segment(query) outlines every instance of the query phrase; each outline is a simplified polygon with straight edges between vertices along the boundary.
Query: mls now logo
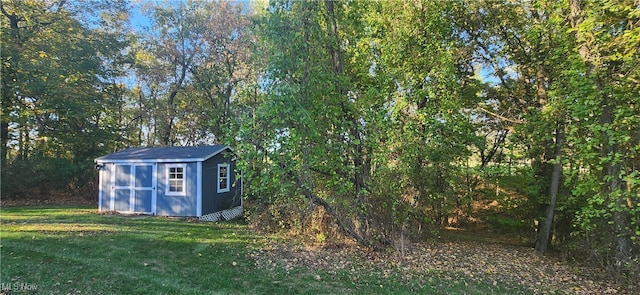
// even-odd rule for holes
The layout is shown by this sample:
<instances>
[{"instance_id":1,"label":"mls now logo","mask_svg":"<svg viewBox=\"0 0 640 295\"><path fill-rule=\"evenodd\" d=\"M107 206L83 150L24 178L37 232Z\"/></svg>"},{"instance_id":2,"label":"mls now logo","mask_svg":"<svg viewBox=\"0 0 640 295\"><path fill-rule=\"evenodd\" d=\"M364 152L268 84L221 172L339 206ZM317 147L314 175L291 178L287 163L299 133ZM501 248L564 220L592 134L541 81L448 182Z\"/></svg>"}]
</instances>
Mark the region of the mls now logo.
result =
<instances>
[{"instance_id":1,"label":"mls now logo","mask_svg":"<svg viewBox=\"0 0 640 295\"><path fill-rule=\"evenodd\" d=\"M14 282L16 283L0 283L0 291L37 291L38 287L36 284L19 282Z\"/></svg>"}]
</instances>

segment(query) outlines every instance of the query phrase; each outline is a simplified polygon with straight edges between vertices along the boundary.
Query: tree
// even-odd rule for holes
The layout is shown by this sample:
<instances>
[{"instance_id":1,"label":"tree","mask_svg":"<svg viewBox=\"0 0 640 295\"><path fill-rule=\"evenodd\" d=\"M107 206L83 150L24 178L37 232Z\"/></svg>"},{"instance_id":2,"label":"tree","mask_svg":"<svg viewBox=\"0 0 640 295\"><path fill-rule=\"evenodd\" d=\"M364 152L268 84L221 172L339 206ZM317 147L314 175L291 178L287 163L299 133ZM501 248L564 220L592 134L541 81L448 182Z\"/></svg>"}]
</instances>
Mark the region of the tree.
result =
<instances>
[{"instance_id":1,"label":"tree","mask_svg":"<svg viewBox=\"0 0 640 295\"><path fill-rule=\"evenodd\" d=\"M369 73L371 62L366 60L371 48L369 40L357 27L368 5L361 3L349 5L332 1L320 2L275 1L271 3L261 28L268 64L264 78L265 100L258 110L257 117L260 128L251 134L259 144L255 151L263 154L261 165L269 166L260 176L263 189L276 190L277 202L284 201L292 195L302 195L307 201L310 209L317 205L323 207L326 211L346 233L364 245L371 246L368 202L373 144L376 138L368 129L376 125L371 116L376 116L381 113L371 107L383 105L374 91L370 91L374 74ZM354 63L361 58L365 58L365 64Z\"/></svg>"},{"instance_id":2,"label":"tree","mask_svg":"<svg viewBox=\"0 0 640 295\"><path fill-rule=\"evenodd\" d=\"M122 74L119 70L127 61L120 53L126 46L126 39L115 30L103 29L108 24L116 27L126 20L126 4L117 1L105 6L99 3L86 6L63 1L41 2L25 2L18 1L1 3L2 17L7 20L2 22L2 68L3 72L2 91L2 137L3 163L3 182L3 194L10 195L21 193L35 185L50 185L63 188L80 184L91 178L92 165L85 162L113 147L118 142L114 122L110 119L121 103L122 87L115 81ZM24 178L21 173L37 176ZM93 16L89 11L98 13Z\"/></svg>"},{"instance_id":3,"label":"tree","mask_svg":"<svg viewBox=\"0 0 640 295\"><path fill-rule=\"evenodd\" d=\"M255 38L252 28L252 7L248 5L235 4L229 1L209 2L205 7L209 12L205 37L205 62L199 66L192 69L194 80L194 90L198 91L208 102L208 108L206 124L217 141L230 141L235 135L232 131L232 127L239 125L236 121L240 115L236 109L240 107L241 103L234 103L234 97L237 101L239 94L245 87L249 87L256 82L256 70L251 50L255 42ZM257 62L260 57L255 57Z\"/></svg>"},{"instance_id":4,"label":"tree","mask_svg":"<svg viewBox=\"0 0 640 295\"><path fill-rule=\"evenodd\" d=\"M470 147L478 141L468 110L474 104L477 87L476 80L468 75L465 52L457 50L454 28L450 22L449 16L457 7L456 3L440 3L425 1L415 1L398 5L390 2L385 7L386 26L382 47L382 68L387 69L397 87L392 95L393 128L390 144L397 151L398 167L406 180L404 194L410 196L413 190L418 194L410 198L423 210L429 213L437 225L449 224L448 214L456 207L468 201L459 197L465 195L463 190L458 191L462 168L470 154Z\"/></svg>"},{"instance_id":5,"label":"tree","mask_svg":"<svg viewBox=\"0 0 640 295\"><path fill-rule=\"evenodd\" d=\"M250 83L255 73L251 66L251 48L253 41L251 26L252 7L246 4L223 1L201 2L196 0L176 3L147 4L145 11L150 14L153 24L149 29L153 33L139 36L141 43L138 49L137 77L138 81L137 95L131 99L138 102L138 108L151 110L151 118L142 121L144 114L130 116L140 119L139 124L146 122L147 145L198 144L211 141L220 142L233 140L233 133L229 130L233 116L233 100L245 85Z\"/></svg>"},{"instance_id":6,"label":"tree","mask_svg":"<svg viewBox=\"0 0 640 295\"><path fill-rule=\"evenodd\" d=\"M577 74L572 80L582 89L588 89L569 108L573 118L590 118L576 123L568 140L576 147L576 158L588 169L586 173L578 173L577 176L583 184L575 188L574 194L587 198L589 204L582 209L579 216L579 226L589 234L594 229L599 229L598 241L590 246L596 248L605 247L612 256L606 257L613 269L619 273L636 272L639 252L638 238L640 233L637 229L639 217L637 208L639 193L637 185L637 154L640 143L637 136L640 124L633 114L637 112L639 88L638 83L639 37L640 10L633 1L607 2L602 6L571 0L568 4L571 12L570 24L576 40L579 59L576 63Z\"/></svg>"},{"instance_id":7,"label":"tree","mask_svg":"<svg viewBox=\"0 0 640 295\"><path fill-rule=\"evenodd\" d=\"M202 3L189 1L170 4L157 4L147 8L152 13L153 27L158 31L152 30L153 34L146 35L145 44L148 48L149 58L146 64L140 63L143 67L139 74L152 76L147 87L155 89L146 93L154 95L153 100L161 103L154 119L158 143L162 145L172 145L176 144L175 124L179 99L184 90L186 81L190 80L190 69L202 62L203 58L205 26L205 16L204 11L201 7Z\"/></svg>"},{"instance_id":8,"label":"tree","mask_svg":"<svg viewBox=\"0 0 640 295\"><path fill-rule=\"evenodd\" d=\"M483 116L488 116L501 123L495 127L508 129L511 134L510 141L525 147L535 178L531 181L535 189L529 197L533 211L541 210L535 217L539 220L538 233L535 248L541 252L546 252L551 244L552 231L558 194L561 192L563 169L561 157L564 149L563 143L565 125L562 105L568 94L559 90L566 86L559 78L568 64L564 56L572 44L566 40L565 28L560 24L549 21L562 10L552 3L543 1L534 3L517 3L479 2L466 8L467 13L458 14L455 22L461 39L466 41L476 64L493 82L488 84L483 95L486 100L480 103L477 108ZM498 137L497 142L504 141L507 137ZM485 158L481 149L482 164Z\"/></svg>"}]
</instances>

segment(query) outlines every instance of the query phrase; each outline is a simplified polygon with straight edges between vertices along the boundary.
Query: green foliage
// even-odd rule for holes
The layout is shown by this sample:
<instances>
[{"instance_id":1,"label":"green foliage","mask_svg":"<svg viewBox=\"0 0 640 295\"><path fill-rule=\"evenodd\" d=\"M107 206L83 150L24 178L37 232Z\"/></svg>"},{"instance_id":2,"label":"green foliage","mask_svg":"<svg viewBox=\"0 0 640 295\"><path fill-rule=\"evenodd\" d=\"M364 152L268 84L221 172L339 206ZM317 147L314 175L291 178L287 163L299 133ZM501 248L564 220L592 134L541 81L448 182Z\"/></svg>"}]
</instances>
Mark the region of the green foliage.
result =
<instances>
[{"instance_id":1,"label":"green foliage","mask_svg":"<svg viewBox=\"0 0 640 295\"><path fill-rule=\"evenodd\" d=\"M117 30L125 19L119 18L126 12L126 5L118 0L106 7L97 2L90 5L53 1L50 6L40 2L18 2L2 3L2 96L2 156L3 196L11 196L41 185L40 189L53 189L77 186L92 179L93 165L89 164L93 158L113 149L119 142L118 109L122 107L122 86L115 82L122 74L121 68L128 62L127 56L121 52L127 45L127 39Z\"/></svg>"},{"instance_id":2,"label":"green foliage","mask_svg":"<svg viewBox=\"0 0 640 295\"><path fill-rule=\"evenodd\" d=\"M525 228L525 224L523 220L519 220L512 217L504 216L487 216L487 222L492 230L496 231L499 233L516 233L520 232Z\"/></svg>"},{"instance_id":3,"label":"green foliage","mask_svg":"<svg viewBox=\"0 0 640 295\"><path fill-rule=\"evenodd\" d=\"M2 172L2 187L3 197L13 198L16 197L27 199L45 197L55 191L62 192L67 192L77 194L84 194L88 192L83 190L87 184L91 184L96 185L96 173L93 165L86 163L77 163L72 160L63 158L54 158L36 155L25 159L17 159L6 165ZM81 195L86 198L95 197L91 195Z\"/></svg>"},{"instance_id":4,"label":"green foliage","mask_svg":"<svg viewBox=\"0 0 640 295\"><path fill-rule=\"evenodd\" d=\"M637 131L640 125L632 113L637 108L638 100L637 69L639 53L633 44L637 44L637 38L629 35L638 32L637 22L638 18L637 8L631 2L607 3L603 6L584 5L574 28L577 42L581 48L580 52L582 76L576 72L566 74L579 91L568 108L575 122L570 130L569 142L574 148L576 165L579 169L571 173L571 181L578 184L573 188L573 198L586 200L578 211L576 225L590 241L595 253L605 248L613 255L600 257L609 263L621 266L617 271L637 271L637 267L629 267L629 263L640 254L640 247L635 230L638 224L637 206L638 202L638 188L625 175L637 175Z\"/></svg>"},{"instance_id":5,"label":"green foliage","mask_svg":"<svg viewBox=\"0 0 640 295\"><path fill-rule=\"evenodd\" d=\"M431 1L342 1L200 2L144 3L142 11L153 23L149 28L127 28L127 3L123 1L84 4L65 1L38 2L2 1L2 196L26 195L35 190L68 189L94 181L92 158L130 145L187 145L223 143L233 146L244 174L249 220L265 226L305 231L309 224L316 206L323 206L331 217L317 220L336 222L357 239L389 245L396 236L418 237L416 229L445 225L461 217L473 218L475 205L495 200L505 215L488 221L503 232L545 223L547 208L554 215L556 244L584 243L611 265L633 265L640 253L639 223L640 112L639 11L633 0L593 3L570 0L526 3ZM330 239L329 233L313 232L317 240Z\"/></svg>"}]
</instances>

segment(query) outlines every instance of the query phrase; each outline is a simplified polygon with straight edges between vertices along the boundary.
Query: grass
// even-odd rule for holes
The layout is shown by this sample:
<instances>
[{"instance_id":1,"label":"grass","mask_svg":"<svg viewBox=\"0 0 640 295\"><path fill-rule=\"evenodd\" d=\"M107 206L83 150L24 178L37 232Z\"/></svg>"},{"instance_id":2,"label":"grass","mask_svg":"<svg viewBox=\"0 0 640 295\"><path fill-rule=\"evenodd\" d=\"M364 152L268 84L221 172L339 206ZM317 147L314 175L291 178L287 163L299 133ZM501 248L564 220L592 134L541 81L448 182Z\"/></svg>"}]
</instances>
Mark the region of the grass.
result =
<instances>
[{"instance_id":1,"label":"grass","mask_svg":"<svg viewBox=\"0 0 640 295\"><path fill-rule=\"evenodd\" d=\"M403 279L399 273L385 276L363 270L355 281L352 272L344 271L331 272L301 268L286 269L282 267L271 270L258 268L250 253L273 241L252 233L243 222L205 223L158 217L128 217L116 215L99 215L96 209L70 207L43 208L22 207L18 208L2 208L0 239L0 284L4 293L18 294L255 294L405 294L417 292L431 294L484 294L514 292L494 283L466 279L456 274L436 274L421 282Z\"/></svg>"}]
</instances>

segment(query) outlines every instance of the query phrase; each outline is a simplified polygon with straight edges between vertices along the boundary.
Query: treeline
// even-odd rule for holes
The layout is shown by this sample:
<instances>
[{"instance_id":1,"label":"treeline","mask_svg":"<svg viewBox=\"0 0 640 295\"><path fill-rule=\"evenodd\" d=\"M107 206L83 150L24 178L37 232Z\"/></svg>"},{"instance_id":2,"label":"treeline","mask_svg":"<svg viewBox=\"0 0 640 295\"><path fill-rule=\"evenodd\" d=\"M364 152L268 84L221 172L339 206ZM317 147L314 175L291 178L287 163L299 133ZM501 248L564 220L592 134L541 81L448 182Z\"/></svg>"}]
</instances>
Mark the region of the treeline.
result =
<instances>
[{"instance_id":1,"label":"treeline","mask_svg":"<svg viewBox=\"0 0 640 295\"><path fill-rule=\"evenodd\" d=\"M361 244L375 248L386 247L400 238L416 236L426 228L474 220L474 205L488 198L499 198L501 182L514 190L497 200L512 214L508 222L535 235L535 249L545 253L553 244L585 249L593 258L621 276L637 276L640 270L640 9L637 2L627 1L392 1L148 2L134 8L128 1L36 1L2 0L2 197L16 198L57 190L79 190L95 182L92 158L129 146L229 144L237 151L245 177L251 220L257 224L317 232L321 220L328 221Z\"/></svg>"}]
</instances>

